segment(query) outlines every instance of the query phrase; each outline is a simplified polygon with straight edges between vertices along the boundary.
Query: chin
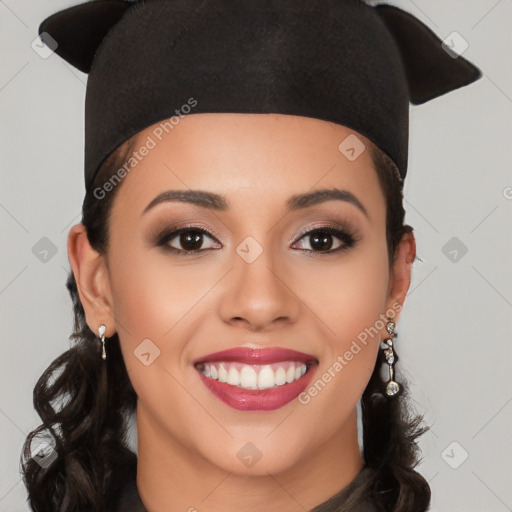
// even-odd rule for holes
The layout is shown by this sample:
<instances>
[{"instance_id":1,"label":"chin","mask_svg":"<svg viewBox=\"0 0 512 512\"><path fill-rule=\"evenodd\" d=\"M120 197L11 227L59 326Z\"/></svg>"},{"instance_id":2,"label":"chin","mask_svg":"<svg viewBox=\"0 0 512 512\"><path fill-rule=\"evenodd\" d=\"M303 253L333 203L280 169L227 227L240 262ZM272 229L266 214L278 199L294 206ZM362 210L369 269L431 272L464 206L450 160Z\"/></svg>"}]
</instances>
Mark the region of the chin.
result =
<instances>
[{"instance_id":1,"label":"chin","mask_svg":"<svg viewBox=\"0 0 512 512\"><path fill-rule=\"evenodd\" d=\"M304 442L300 440L300 434L296 430L293 435L288 431L284 430L277 435L276 433L269 435L267 430L254 430L251 436L247 431L242 435L231 438L223 444L216 440L207 441L208 445L199 448L202 456L215 466L223 470L237 475L258 476L268 476L268 474L276 474L287 471L301 462L305 455L298 447L307 445L306 440L311 438L304 433ZM201 450L208 447L207 451ZM312 448L309 443L308 448Z\"/></svg>"}]
</instances>

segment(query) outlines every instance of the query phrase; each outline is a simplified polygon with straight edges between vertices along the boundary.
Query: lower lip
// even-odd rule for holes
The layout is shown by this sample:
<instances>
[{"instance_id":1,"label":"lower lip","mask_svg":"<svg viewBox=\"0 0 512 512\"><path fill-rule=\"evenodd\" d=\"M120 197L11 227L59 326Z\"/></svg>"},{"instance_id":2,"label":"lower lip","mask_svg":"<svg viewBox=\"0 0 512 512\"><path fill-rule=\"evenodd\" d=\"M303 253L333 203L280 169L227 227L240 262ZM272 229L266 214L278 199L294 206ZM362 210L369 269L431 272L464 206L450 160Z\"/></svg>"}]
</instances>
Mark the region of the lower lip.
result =
<instances>
[{"instance_id":1,"label":"lower lip","mask_svg":"<svg viewBox=\"0 0 512 512\"><path fill-rule=\"evenodd\" d=\"M200 378L206 386L216 397L229 406L235 409L245 411L266 411L278 409L289 403L305 390L311 380L316 369L316 365L312 365L304 375L299 379L289 383L271 388L256 390L246 389L228 384L205 376L201 371L198 371Z\"/></svg>"}]
</instances>

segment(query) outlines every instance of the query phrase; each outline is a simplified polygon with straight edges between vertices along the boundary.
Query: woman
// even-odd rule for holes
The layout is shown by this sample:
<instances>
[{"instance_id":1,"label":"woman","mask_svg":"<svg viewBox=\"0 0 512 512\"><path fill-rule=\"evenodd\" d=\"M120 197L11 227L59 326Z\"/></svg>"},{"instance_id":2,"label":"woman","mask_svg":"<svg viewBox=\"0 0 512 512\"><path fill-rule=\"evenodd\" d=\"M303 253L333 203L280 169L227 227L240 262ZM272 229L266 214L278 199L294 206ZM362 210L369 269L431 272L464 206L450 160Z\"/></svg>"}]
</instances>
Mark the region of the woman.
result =
<instances>
[{"instance_id":1,"label":"woman","mask_svg":"<svg viewBox=\"0 0 512 512\"><path fill-rule=\"evenodd\" d=\"M430 486L414 468L418 462L416 439L427 430L407 412L405 383L396 376L396 327L409 285L416 246L411 226L404 225L402 194L407 167L408 105L422 103L478 79L478 68L442 48L439 39L419 21L396 7L371 7L358 0L317 2L245 0L237 3L155 0L140 3L100 0L59 12L41 24L42 39L70 63L89 74L86 99L85 194L82 221L68 232L68 253L72 270L67 283L75 309L75 345L48 368L35 388L35 404L44 423L26 439L24 455L25 480L33 510L148 510L425 511L430 503ZM136 411L137 456L129 450L126 439L126 419ZM49 432L45 450L34 450L34 437ZM361 404L363 451L358 444L357 405Z\"/></svg>"}]
</instances>

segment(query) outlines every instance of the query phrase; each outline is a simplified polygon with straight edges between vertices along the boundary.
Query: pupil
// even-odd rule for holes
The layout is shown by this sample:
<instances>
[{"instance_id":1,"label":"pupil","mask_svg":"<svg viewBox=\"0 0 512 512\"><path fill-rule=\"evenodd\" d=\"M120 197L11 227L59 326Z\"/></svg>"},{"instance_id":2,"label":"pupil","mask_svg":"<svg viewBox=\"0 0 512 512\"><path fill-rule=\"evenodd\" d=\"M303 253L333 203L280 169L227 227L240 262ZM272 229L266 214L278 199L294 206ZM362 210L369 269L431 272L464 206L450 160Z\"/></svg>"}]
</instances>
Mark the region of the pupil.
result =
<instances>
[{"instance_id":1,"label":"pupil","mask_svg":"<svg viewBox=\"0 0 512 512\"><path fill-rule=\"evenodd\" d=\"M320 234L315 234L310 236L311 243L312 249L327 250L331 249L332 245L332 235L328 233L322 233ZM324 246L327 245L327 247Z\"/></svg>"},{"instance_id":2,"label":"pupil","mask_svg":"<svg viewBox=\"0 0 512 512\"><path fill-rule=\"evenodd\" d=\"M188 250L192 251L200 249L202 242L202 233L192 231L180 234L180 242L184 250ZM310 236L311 245L313 249L320 250L330 250L332 246L332 235L329 233L324 233L320 232Z\"/></svg>"},{"instance_id":3,"label":"pupil","mask_svg":"<svg viewBox=\"0 0 512 512\"><path fill-rule=\"evenodd\" d=\"M180 242L182 246L185 250L191 250L189 251L197 250L201 247L202 243L202 234L195 232L191 231L191 232L182 233L180 237Z\"/></svg>"}]
</instances>

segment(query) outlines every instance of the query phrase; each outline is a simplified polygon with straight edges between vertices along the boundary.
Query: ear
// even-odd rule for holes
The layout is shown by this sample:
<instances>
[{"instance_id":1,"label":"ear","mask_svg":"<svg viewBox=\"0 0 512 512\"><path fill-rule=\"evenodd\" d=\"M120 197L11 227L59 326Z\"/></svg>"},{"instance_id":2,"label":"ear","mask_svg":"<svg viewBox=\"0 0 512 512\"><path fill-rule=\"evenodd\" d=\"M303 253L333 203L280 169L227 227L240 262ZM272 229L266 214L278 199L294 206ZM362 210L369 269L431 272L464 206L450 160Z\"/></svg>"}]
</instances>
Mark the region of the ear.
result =
<instances>
[{"instance_id":1,"label":"ear","mask_svg":"<svg viewBox=\"0 0 512 512\"><path fill-rule=\"evenodd\" d=\"M104 324L106 328L105 336L110 337L115 333L115 322L113 314L113 304L108 271L105 258L90 246L85 228L81 223L72 227L68 235L67 247L69 260L73 271L80 299L84 309L88 326L96 334L100 325Z\"/></svg>"},{"instance_id":2,"label":"ear","mask_svg":"<svg viewBox=\"0 0 512 512\"><path fill-rule=\"evenodd\" d=\"M395 311L394 321L397 322L407 295L411 281L412 265L416 255L416 247L415 238L412 232L403 234L396 251L396 257L392 269L388 292L388 298L386 304L388 310Z\"/></svg>"}]
</instances>

